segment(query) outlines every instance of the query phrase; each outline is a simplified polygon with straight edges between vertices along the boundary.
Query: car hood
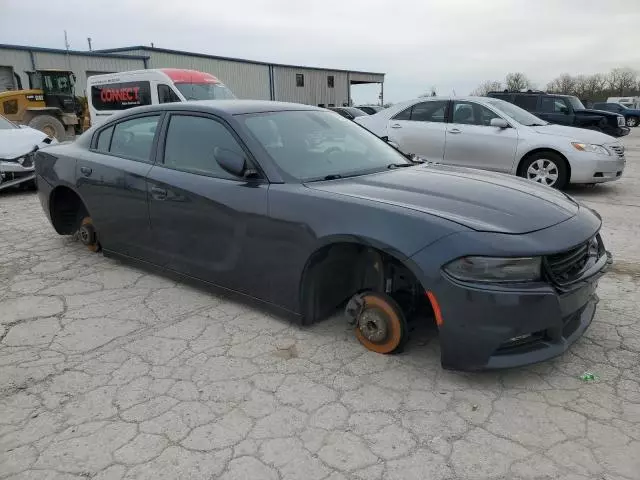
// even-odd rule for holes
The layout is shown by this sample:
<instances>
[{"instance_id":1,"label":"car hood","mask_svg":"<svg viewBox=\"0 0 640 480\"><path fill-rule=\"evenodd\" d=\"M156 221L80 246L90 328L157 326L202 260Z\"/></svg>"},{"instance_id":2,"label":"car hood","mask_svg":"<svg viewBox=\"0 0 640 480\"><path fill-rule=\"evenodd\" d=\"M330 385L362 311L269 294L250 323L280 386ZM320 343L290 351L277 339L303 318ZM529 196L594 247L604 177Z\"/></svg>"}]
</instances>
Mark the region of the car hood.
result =
<instances>
[{"instance_id":1,"label":"car hood","mask_svg":"<svg viewBox=\"0 0 640 480\"><path fill-rule=\"evenodd\" d=\"M41 147L49 144L45 142L49 137L44 132L28 127L14 129L6 129L0 130L0 159L6 159L11 160L31 152L36 146ZM57 143L53 139L50 144Z\"/></svg>"},{"instance_id":2,"label":"car hood","mask_svg":"<svg viewBox=\"0 0 640 480\"><path fill-rule=\"evenodd\" d=\"M554 124L546 124L548 125L541 126L529 127L538 133L548 135L565 137L575 141L596 144L606 144L616 142L616 139L603 133L592 130Z\"/></svg>"},{"instance_id":3,"label":"car hood","mask_svg":"<svg viewBox=\"0 0 640 480\"><path fill-rule=\"evenodd\" d=\"M567 220L576 215L580 206L568 196L556 190L516 177L464 168L441 165L421 165L392 171L329 181L307 183L308 188L406 208L447 219L477 231L522 234L546 228Z\"/></svg>"}]
</instances>

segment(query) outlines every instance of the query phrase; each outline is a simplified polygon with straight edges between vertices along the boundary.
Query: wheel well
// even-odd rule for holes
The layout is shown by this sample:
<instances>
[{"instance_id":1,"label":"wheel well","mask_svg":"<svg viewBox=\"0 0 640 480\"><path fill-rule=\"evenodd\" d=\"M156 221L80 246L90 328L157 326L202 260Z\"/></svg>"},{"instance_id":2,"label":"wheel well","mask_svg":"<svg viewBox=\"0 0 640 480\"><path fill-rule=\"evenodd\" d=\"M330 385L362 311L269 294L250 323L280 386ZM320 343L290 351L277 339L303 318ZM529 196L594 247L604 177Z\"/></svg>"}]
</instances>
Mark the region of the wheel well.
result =
<instances>
[{"instance_id":1,"label":"wheel well","mask_svg":"<svg viewBox=\"0 0 640 480\"><path fill-rule=\"evenodd\" d=\"M525 154L521 159L519 163L516 171L519 176L522 174L522 167L525 161L533 155L539 153L552 153L559 156L562 159L567 170L567 183L569 183L571 176L571 167L568 161L564 155L558 151L553 149L547 148L539 148L531 151Z\"/></svg>"},{"instance_id":2,"label":"wheel well","mask_svg":"<svg viewBox=\"0 0 640 480\"><path fill-rule=\"evenodd\" d=\"M88 211L78 194L68 187L61 186L54 189L51 194L50 199L50 212L52 223L57 233L64 235L74 234L84 217L89 215Z\"/></svg>"},{"instance_id":3,"label":"wheel well","mask_svg":"<svg viewBox=\"0 0 640 480\"><path fill-rule=\"evenodd\" d=\"M310 324L332 314L355 294L367 290L388 293L399 305L407 317L425 304L430 305L425 296L425 290L410 269L398 259L378 249L363 245L344 242L325 246L313 253L307 262L303 274L300 293L301 308L304 324Z\"/></svg>"}]
</instances>

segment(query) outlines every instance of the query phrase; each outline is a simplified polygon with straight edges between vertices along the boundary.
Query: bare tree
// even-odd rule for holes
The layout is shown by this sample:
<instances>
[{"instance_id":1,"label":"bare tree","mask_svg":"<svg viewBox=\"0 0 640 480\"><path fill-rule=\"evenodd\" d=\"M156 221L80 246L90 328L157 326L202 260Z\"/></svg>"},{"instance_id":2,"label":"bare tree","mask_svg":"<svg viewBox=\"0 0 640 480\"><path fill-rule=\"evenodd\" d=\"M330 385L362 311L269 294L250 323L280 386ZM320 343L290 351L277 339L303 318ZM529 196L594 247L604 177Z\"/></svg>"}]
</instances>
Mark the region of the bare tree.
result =
<instances>
[{"instance_id":1,"label":"bare tree","mask_svg":"<svg viewBox=\"0 0 640 480\"><path fill-rule=\"evenodd\" d=\"M489 80L491 81L486 81L479 85L476 89L471 92L471 95L476 96L484 96L493 91L499 91L503 90L502 82L498 81L493 81Z\"/></svg>"},{"instance_id":2,"label":"bare tree","mask_svg":"<svg viewBox=\"0 0 640 480\"><path fill-rule=\"evenodd\" d=\"M577 83L576 78L567 73L565 73L556 78L550 82L547 86L547 91L555 93L570 94L575 94Z\"/></svg>"},{"instance_id":3,"label":"bare tree","mask_svg":"<svg viewBox=\"0 0 640 480\"><path fill-rule=\"evenodd\" d=\"M622 96L630 93L637 87L638 79L638 75L635 70L628 68L615 68L608 74L608 85L610 90L614 93Z\"/></svg>"},{"instance_id":4,"label":"bare tree","mask_svg":"<svg viewBox=\"0 0 640 480\"><path fill-rule=\"evenodd\" d=\"M524 73L517 72L507 74L505 80L505 84L506 88L510 91L519 91L529 89L533 87L532 83Z\"/></svg>"}]
</instances>

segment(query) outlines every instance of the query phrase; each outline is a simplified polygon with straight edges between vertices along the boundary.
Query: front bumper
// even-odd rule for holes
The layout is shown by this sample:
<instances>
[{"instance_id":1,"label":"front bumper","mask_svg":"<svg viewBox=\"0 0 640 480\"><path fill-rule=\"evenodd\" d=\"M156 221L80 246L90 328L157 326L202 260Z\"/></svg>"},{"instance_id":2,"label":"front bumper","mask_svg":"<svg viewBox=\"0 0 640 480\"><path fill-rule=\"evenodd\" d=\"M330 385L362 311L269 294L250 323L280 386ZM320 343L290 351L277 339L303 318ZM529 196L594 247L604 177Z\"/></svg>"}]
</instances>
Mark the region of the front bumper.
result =
<instances>
[{"instance_id":1,"label":"front bumper","mask_svg":"<svg viewBox=\"0 0 640 480\"><path fill-rule=\"evenodd\" d=\"M602 271L570 292L561 293L549 285L517 289L480 288L476 286L462 284L446 276L446 302L441 302L440 307L444 321L440 329L441 358L443 367L461 370L474 370L516 367L544 361L562 354L584 333L592 321L598 300L596 293L597 281Z\"/></svg>"},{"instance_id":2,"label":"front bumper","mask_svg":"<svg viewBox=\"0 0 640 480\"><path fill-rule=\"evenodd\" d=\"M575 184L583 184L602 183L616 180L622 177L626 164L625 154L608 156L576 151L567 156L571 169L571 174L570 183Z\"/></svg>"},{"instance_id":3,"label":"front bumper","mask_svg":"<svg viewBox=\"0 0 640 480\"><path fill-rule=\"evenodd\" d=\"M607 128L603 128L602 131L606 134L615 137L620 137L625 136L629 134L631 130L629 127L625 126L610 127L608 126Z\"/></svg>"},{"instance_id":4,"label":"front bumper","mask_svg":"<svg viewBox=\"0 0 640 480\"><path fill-rule=\"evenodd\" d=\"M444 368L463 370L477 370L515 367L547 360L563 353L584 333L592 321L598 301L596 293L598 281L613 261L598 236L600 222L598 216L585 207L581 207L576 216L549 228L521 235L496 234L484 232L462 232L448 236L412 256L418 277L427 290L433 294L440 310L439 339L441 350L441 363ZM448 275L441 267L453 259L468 255L525 257L538 254L543 257L543 281L516 284L487 284L463 282Z\"/></svg>"},{"instance_id":5,"label":"front bumper","mask_svg":"<svg viewBox=\"0 0 640 480\"><path fill-rule=\"evenodd\" d=\"M31 163L26 167L14 161L6 161L0 160L0 189L21 184L25 182L35 180L35 169L32 163Z\"/></svg>"}]
</instances>

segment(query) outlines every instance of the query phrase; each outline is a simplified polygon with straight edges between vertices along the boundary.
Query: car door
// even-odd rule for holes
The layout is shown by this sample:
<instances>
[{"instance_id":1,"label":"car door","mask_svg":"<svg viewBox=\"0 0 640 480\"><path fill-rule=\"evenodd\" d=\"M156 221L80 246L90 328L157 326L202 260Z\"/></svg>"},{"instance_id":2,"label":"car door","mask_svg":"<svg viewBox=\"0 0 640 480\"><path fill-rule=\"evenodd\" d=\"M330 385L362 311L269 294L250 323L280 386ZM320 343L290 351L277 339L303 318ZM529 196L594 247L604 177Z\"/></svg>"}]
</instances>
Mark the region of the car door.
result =
<instances>
[{"instance_id":1,"label":"car door","mask_svg":"<svg viewBox=\"0 0 640 480\"><path fill-rule=\"evenodd\" d=\"M564 97L542 96L540 100L540 113L535 115L551 123L570 126L574 125L575 115L572 106Z\"/></svg>"},{"instance_id":2,"label":"car door","mask_svg":"<svg viewBox=\"0 0 640 480\"><path fill-rule=\"evenodd\" d=\"M515 157L518 139L517 128L500 128L489 125L492 119L502 117L487 107L471 101L453 101L450 116L450 122L446 131L446 141L444 157L444 163L508 173L511 172Z\"/></svg>"},{"instance_id":3,"label":"car door","mask_svg":"<svg viewBox=\"0 0 640 480\"><path fill-rule=\"evenodd\" d=\"M76 186L91 216L103 248L136 258L145 259L149 253L146 247L149 233L149 225L146 182L145 178L151 167L155 152L155 140L161 115L156 113L129 117L117 123L110 123L95 133L90 148L85 155L78 159L76 167Z\"/></svg>"},{"instance_id":4,"label":"car door","mask_svg":"<svg viewBox=\"0 0 640 480\"><path fill-rule=\"evenodd\" d=\"M259 281L259 267L264 263L260 248L256 248L267 213L268 182L262 179L249 180L237 177L223 170L216 160L216 153L227 151L252 161L247 151L226 123L214 116L189 112L171 113L165 122L157 160L147 177L151 231L155 248L154 262L166 268L225 287L251 294L253 290L252 282Z\"/></svg>"},{"instance_id":5,"label":"car door","mask_svg":"<svg viewBox=\"0 0 640 480\"><path fill-rule=\"evenodd\" d=\"M398 113L389 121L388 132L389 141L395 144L404 153L417 155L429 161L438 162L442 161L445 149L447 112L449 101L445 100L433 100L417 103Z\"/></svg>"}]
</instances>

